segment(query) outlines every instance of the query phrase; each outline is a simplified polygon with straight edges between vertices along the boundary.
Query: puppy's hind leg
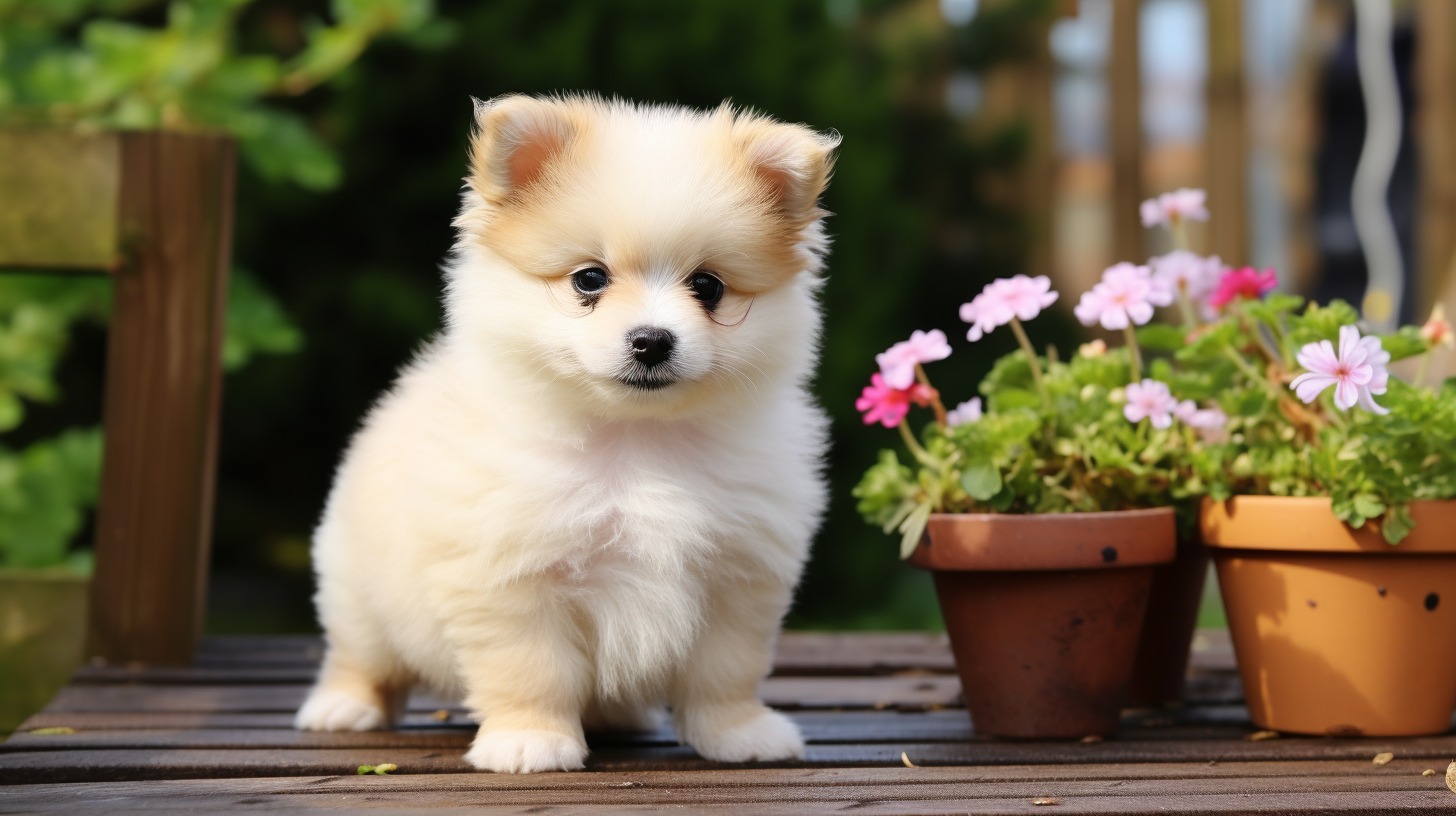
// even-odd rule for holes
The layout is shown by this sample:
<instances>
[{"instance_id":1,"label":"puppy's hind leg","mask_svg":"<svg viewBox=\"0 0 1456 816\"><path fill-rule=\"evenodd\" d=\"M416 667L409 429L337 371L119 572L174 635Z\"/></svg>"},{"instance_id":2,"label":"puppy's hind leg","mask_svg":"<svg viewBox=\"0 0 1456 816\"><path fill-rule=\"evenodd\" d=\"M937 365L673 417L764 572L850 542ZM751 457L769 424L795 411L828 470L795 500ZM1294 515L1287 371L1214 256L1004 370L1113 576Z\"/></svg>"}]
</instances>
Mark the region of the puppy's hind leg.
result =
<instances>
[{"instance_id":1,"label":"puppy's hind leg","mask_svg":"<svg viewBox=\"0 0 1456 816\"><path fill-rule=\"evenodd\" d=\"M671 693L673 715L680 739L706 758L725 762L774 761L804 757L804 742L795 723L762 704L757 695L758 684L770 672L774 640L789 599L790 588L769 578L763 583L736 583L717 586L704 628L688 660L679 671Z\"/></svg>"},{"instance_id":2,"label":"puppy's hind leg","mask_svg":"<svg viewBox=\"0 0 1456 816\"><path fill-rule=\"evenodd\" d=\"M397 669L392 670L377 660L366 660L361 652L336 642L331 642L324 659L318 680L295 717L295 727L300 730L321 731L363 731L389 729L401 714L409 694L409 685Z\"/></svg>"}]
</instances>

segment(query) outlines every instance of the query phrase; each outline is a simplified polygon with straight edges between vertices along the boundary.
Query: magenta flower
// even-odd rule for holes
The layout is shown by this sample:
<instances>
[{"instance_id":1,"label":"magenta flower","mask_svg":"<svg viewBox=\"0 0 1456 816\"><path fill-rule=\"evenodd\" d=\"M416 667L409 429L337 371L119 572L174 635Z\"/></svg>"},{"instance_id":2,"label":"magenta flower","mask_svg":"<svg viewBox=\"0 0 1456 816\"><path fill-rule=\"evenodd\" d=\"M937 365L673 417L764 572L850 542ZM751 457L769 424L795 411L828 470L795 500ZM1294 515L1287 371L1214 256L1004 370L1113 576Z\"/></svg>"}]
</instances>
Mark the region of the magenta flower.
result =
<instances>
[{"instance_id":1,"label":"magenta flower","mask_svg":"<svg viewBox=\"0 0 1456 816\"><path fill-rule=\"evenodd\" d=\"M946 415L947 426L951 427L979 421L983 414L981 398L977 397L962 403Z\"/></svg>"},{"instance_id":2,"label":"magenta flower","mask_svg":"<svg viewBox=\"0 0 1456 816\"><path fill-rule=\"evenodd\" d=\"M1182 188L1142 202L1140 209L1141 218L1145 227L1152 227L1161 224L1173 225L1182 220L1206 221L1210 217L1205 205L1206 199L1206 191L1199 189Z\"/></svg>"},{"instance_id":3,"label":"magenta flower","mask_svg":"<svg viewBox=\"0 0 1456 816\"><path fill-rule=\"evenodd\" d=\"M923 384L913 383L909 388L897 389L889 386L879 372L872 374L871 385L864 388L860 397L855 404L856 409L865 413L863 420L866 426L878 422L887 428L897 427L905 418L912 404L923 406L929 405L934 391Z\"/></svg>"},{"instance_id":4,"label":"magenta flower","mask_svg":"<svg viewBox=\"0 0 1456 816\"><path fill-rule=\"evenodd\" d=\"M1208 297L1208 303L1212 308L1221 309L1234 300L1242 299L1259 300L1277 286L1277 278L1273 269L1260 271L1248 266L1236 269L1229 269L1224 272L1215 289Z\"/></svg>"},{"instance_id":5,"label":"magenta flower","mask_svg":"<svg viewBox=\"0 0 1456 816\"><path fill-rule=\"evenodd\" d=\"M1171 426L1174 412L1178 406L1167 385L1159 381L1151 379L1145 379L1138 383L1129 384L1126 389L1126 402L1123 413L1129 422L1138 423L1148 418L1156 429L1165 429Z\"/></svg>"},{"instance_id":6,"label":"magenta flower","mask_svg":"<svg viewBox=\"0 0 1456 816\"><path fill-rule=\"evenodd\" d=\"M1073 312L1083 324L1089 326L1100 323L1104 328L1111 330L1123 329L1133 324L1141 325L1151 321L1155 306L1171 305L1174 296L1172 290L1159 284L1152 277L1148 267L1119 262L1106 270L1101 281L1083 295Z\"/></svg>"},{"instance_id":7,"label":"magenta flower","mask_svg":"<svg viewBox=\"0 0 1456 816\"><path fill-rule=\"evenodd\" d=\"M1294 379L1290 386L1304 403L1313 402L1328 386L1335 385L1334 404L1342 411L1357 405L1376 414L1388 414L1388 410L1374 402L1373 395L1386 393L1388 381L1387 365L1391 355L1384 350L1378 337L1362 337L1354 325L1340 327L1338 352L1328 339L1303 346L1296 359L1307 371Z\"/></svg>"},{"instance_id":8,"label":"magenta flower","mask_svg":"<svg viewBox=\"0 0 1456 816\"><path fill-rule=\"evenodd\" d=\"M1153 279L1160 285L1175 292L1182 292L1191 302L1198 303L1215 290L1222 275L1224 267L1217 256L1204 257L1185 250L1176 250L1165 255L1152 258L1149 262Z\"/></svg>"},{"instance_id":9,"label":"magenta flower","mask_svg":"<svg viewBox=\"0 0 1456 816\"><path fill-rule=\"evenodd\" d=\"M1057 300L1058 293L1050 289L1050 279L1046 276L1031 277L1024 275L1017 275L1010 278L996 280L989 284L972 301L961 306L960 316L963 321L972 324L967 336L973 343L997 327L1010 323L1013 318L1025 321L1035 318L1041 311Z\"/></svg>"},{"instance_id":10,"label":"magenta flower","mask_svg":"<svg viewBox=\"0 0 1456 816\"><path fill-rule=\"evenodd\" d=\"M928 332L914 331L909 340L899 342L875 357L887 386L897 389L907 389L915 380L915 365L946 359L951 353L946 336L941 330L936 329Z\"/></svg>"}]
</instances>

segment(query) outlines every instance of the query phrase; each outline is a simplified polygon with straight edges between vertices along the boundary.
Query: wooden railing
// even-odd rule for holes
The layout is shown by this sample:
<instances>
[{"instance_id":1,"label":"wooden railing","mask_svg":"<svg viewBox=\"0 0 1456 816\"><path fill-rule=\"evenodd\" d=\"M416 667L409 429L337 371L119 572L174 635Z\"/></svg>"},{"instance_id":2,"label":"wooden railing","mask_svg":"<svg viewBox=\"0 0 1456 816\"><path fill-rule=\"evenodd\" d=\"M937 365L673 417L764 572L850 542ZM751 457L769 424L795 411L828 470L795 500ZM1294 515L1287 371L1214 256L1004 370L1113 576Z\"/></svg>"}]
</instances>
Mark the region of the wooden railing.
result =
<instances>
[{"instance_id":1,"label":"wooden railing","mask_svg":"<svg viewBox=\"0 0 1456 816\"><path fill-rule=\"evenodd\" d=\"M115 283L107 356L104 415L105 448L98 511L88 653L112 662L190 663L201 633L209 556L221 387L220 356L233 215L235 148L225 137L161 132L110 132L91 134L39 129L0 129L0 269L108 274Z\"/></svg>"}]
</instances>

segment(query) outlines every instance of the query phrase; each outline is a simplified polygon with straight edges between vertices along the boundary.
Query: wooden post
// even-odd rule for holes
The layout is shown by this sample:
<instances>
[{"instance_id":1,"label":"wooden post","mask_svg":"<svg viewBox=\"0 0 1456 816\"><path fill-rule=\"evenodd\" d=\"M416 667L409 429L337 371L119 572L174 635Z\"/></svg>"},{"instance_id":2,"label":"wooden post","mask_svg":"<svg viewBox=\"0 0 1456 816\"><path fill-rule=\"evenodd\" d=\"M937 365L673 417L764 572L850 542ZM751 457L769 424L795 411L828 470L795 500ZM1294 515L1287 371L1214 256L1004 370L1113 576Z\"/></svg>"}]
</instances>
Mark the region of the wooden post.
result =
<instances>
[{"instance_id":1,"label":"wooden post","mask_svg":"<svg viewBox=\"0 0 1456 816\"><path fill-rule=\"evenodd\" d=\"M1242 264L1248 257L1248 133L1246 117L1246 97L1242 42L1243 0L1210 0L1206 3L1208 24L1207 147L1207 186L1209 207L1220 215L1210 220L1208 230L1211 251L1229 263Z\"/></svg>"},{"instance_id":2,"label":"wooden post","mask_svg":"<svg viewBox=\"0 0 1456 816\"><path fill-rule=\"evenodd\" d=\"M91 605L91 654L108 660L171 664L190 662L201 632L209 557L221 384L220 355L231 241L235 154L233 142L221 137L152 132L120 133L119 231L121 259L115 271L114 307L108 349L104 418L106 443L97 521L96 566Z\"/></svg>"},{"instance_id":3,"label":"wooden post","mask_svg":"<svg viewBox=\"0 0 1456 816\"><path fill-rule=\"evenodd\" d=\"M1456 4L1448 0L1419 0L1417 7L1416 99L1415 106L1420 179L1420 215L1418 223L1417 309L1415 317L1422 321L1434 302L1445 297L1449 309L1456 304L1456 231L1456 97Z\"/></svg>"},{"instance_id":4,"label":"wooden post","mask_svg":"<svg viewBox=\"0 0 1456 816\"><path fill-rule=\"evenodd\" d=\"M1139 29L1141 0L1113 0L1110 55L1108 69L1110 149L1113 175L1112 185L1113 256L1117 261L1140 262L1147 256L1146 233L1138 216L1139 206L1144 198L1142 96Z\"/></svg>"}]
</instances>

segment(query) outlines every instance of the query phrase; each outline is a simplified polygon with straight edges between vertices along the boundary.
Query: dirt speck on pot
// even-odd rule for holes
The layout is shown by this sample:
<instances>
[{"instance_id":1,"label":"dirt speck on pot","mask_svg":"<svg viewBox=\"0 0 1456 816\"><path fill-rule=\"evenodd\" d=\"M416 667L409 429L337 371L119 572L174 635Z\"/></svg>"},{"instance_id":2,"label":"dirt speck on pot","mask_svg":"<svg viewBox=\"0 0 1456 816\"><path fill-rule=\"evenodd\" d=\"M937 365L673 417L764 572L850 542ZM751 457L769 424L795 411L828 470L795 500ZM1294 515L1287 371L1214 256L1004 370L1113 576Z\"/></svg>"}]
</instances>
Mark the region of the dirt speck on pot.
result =
<instances>
[{"instance_id":1,"label":"dirt speck on pot","mask_svg":"<svg viewBox=\"0 0 1456 816\"><path fill-rule=\"evenodd\" d=\"M1117 561L1118 557L1118 550L1112 546L1106 546L1101 551L1101 557L1104 563L1112 563Z\"/></svg>"},{"instance_id":2,"label":"dirt speck on pot","mask_svg":"<svg viewBox=\"0 0 1456 816\"><path fill-rule=\"evenodd\" d=\"M1433 592L1426 594L1424 601L1425 610L1434 611L1439 605L1440 601L1440 597L1438 593Z\"/></svg>"}]
</instances>

